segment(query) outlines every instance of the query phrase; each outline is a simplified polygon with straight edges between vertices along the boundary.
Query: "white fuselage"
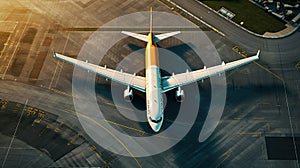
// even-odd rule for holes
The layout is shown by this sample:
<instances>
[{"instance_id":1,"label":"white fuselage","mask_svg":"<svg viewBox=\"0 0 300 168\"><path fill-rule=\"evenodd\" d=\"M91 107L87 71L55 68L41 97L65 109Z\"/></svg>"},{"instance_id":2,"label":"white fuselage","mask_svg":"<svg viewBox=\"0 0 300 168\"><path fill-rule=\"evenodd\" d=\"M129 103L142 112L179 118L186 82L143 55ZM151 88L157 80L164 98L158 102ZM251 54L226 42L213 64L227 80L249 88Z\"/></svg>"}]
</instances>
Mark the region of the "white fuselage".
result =
<instances>
[{"instance_id":1,"label":"white fuselage","mask_svg":"<svg viewBox=\"0 0 300 168\"><path fill-rule=\"evenodd\" d=\"M158 53L157 47L153 39L153 34L149 33L148 37L148 41L145 53L146 78L146 102L147 116L148 122L153 131L158 132L160 129L162 125L163 121L163 102L161 84L161 78L159 66Z\"/></svg>"}]
</instances>

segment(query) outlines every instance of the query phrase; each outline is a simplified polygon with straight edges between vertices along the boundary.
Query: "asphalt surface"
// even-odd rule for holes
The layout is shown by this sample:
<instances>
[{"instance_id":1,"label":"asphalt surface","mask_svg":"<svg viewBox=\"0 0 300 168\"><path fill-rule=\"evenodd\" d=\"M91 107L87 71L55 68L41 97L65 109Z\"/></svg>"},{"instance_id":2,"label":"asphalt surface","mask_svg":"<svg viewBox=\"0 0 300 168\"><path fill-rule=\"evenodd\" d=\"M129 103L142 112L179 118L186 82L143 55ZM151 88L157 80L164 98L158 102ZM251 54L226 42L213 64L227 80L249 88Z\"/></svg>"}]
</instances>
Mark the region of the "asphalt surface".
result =
<instances>
[{"instance_id":1,"label":"asphalt surface","mask_svg":"<svg viewBox=\"0 0 300 168\"><path fill-rule=\"evenodd\" d=\"M297 129L299 121L298 117L299 106L297 102L299 101L299 70L295 66L299 61L300 49L299 51L300 34L299 30L294 32L294 33L283 38L275 39L269 39L255 36L242 29L237 28L236 26L200 4L196 1L184 1L174 0L173 2L196 16L225 34L225 39L233 43L234 47L236 46L247 53L255 52L256 50L261 49L260 61L257 62L270 70L272 75L280 78L278 85L284 89L286 104L284 105L288 108L287 112L290 118L290 130L285 134L288 136L299 136L299 130ZM271 84L267 89L273 89L274 85ZM299 163L295 167L299 167ZM261 78L260 76L255 78ZM267 81L264 77L265 82Z\"/></svg>"},{"instance_id":2,"label":"asphalt surface","mask_svg":"<svg viewBox=\"0 0 300 168\"><path fill-rule=\"evenodd\" d=\"M1 31L10 33L1 53L1 69L2 78L0 82L1 110L1 124L0 159L3 167L42 167L90 167L94 166L105 167L285 167L299 167L296 161L290 160L268 160L265 137L276 137L295 136L299 135L299 81L299 71L295 66L299 61L299 31L285 38L279 39L267 39L255 36L239 28L200 5L195 1L173 1L225 34L221 36L202 23L198 25L210 39L225 62L240 59L244 56L256 53L257 49L261 49L261 59L255 64L251 64L226 73L227 81L227 95L226 104L221 121L211 137L204 142L199 143L198 137L210 107L211 95L209 79L199 84L200 100L199 114L191 130L177 145L162 153L148 157L126 157L112 153L94 142L85 132L81 126L76 115L74 106L73 99L86 99L72 94L72 77L73 66L58 61L52 58L51 51L52 47L59 52L76 58L81 48L96 28L117 17L134 12L147 11L149 6L153 6L154 10L172 12L166 5L158 1L112 1L108 3L93 0L87 1L63 1L59 2L41 1L14 1L0 2L3 7L1 14ZM133 122L118 113L118 109L113 102L110 83L101 78L97 78L96 91L98 104L105 115L106 122L122 133L132 136L149 136L153 135L146 123ZM144 44L131 38L120 41L110 49L102 63L114 68L130 53L143 47ZM195 57L195 53L187 46L176 40L160 42L161 47L165 48L179 55L194 69L203 68L203 63ZM174 101L169 103L164 129L172 124L177 115L174 110L178 104ZM143 110L143 94L137 93L134 106ZM148 24L148 15L138 18L131 18L135 21ZM80 116L86 118L91 125L99 123L81 112ZM106 44L105 39L100 39L104 41L95 44L100 48ZM130 111L131 105L123 103L121 108L125 108ZM166 97L172 99L174 92L169 92ZM121 146L120 151L129 152L125 146ZM118 27L111 30L109 28L102 31L119 31ZM135 59L131 64L139 64L139 59ZM121 93L125 87L117 85ZM103 141L110 139L103 135ZM184 12L178 12L189 18ZM104 129L100 127L94 130L97 135L97 129Z\"/></svg>"}]
</instances>

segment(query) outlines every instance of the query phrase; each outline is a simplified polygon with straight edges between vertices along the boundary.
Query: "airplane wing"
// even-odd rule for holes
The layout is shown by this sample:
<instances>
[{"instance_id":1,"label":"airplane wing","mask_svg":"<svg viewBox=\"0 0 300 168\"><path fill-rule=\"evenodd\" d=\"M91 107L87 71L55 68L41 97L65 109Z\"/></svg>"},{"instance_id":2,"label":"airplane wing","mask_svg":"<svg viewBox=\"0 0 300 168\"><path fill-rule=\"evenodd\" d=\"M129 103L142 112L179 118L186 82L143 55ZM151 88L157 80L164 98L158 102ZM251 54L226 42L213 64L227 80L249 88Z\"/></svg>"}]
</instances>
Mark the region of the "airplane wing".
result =
<instances>
[{"instance_id":1,"label":"airplane wing","mask_svg":"<svg viewBox=\"0 0 300 168\"><path fill-rule=\"evenodd\" d=\"M148 36L141 34L131 32L125 31L120 32L124 34L132 37L140 40L146 42L148 42Z\"/></svg>"},{"instance_id":2,"label":"airplane wing","mask_svg":"<svg viewBox=\"0 0 300 168\"><path fill-rule=\"evenodd\" d=\"M120 71L118 71L104 67L95 65L90 63L71 58L57 53L53 51L53 53L54 57L69 63L75 65L92 72L96 73L96 74L108 79L112 80L133 88L140 91L145 92L145 78L140 76L136 76L135 74L130 74Z\"/></svg>"},{"instance_id":3,"label":"airplane wing","mask_svg":"<svg viewBox=\"0 0 300 168\"><path fill-rule=\"evenodd\" d=\"M164 34L155 35L155 41L158 42L165 39L178 34L182 32L179 31L174 31L176 32L162 33Z\"/></svg>"},{"instance_id":4,"label":"airplane wing","mask_svg":"<svg viewBox=\"0 0 300 168\"><path fill-rule=\"evenodd\" d=\"M243 59L228 63L225 64L223 61L221 65L219 65L208 68L205 67L202 69L190 72L187 71L187 72L170 76L164 77L162 79L162 86L163 92L165 92L173 89L177 87L189 84L197 81L202 80L207 78L224 72L238 67L254 61L259 59L259 56L260 50L258 50L257 54L254 56Z\"/></svg>"}]
</instances>

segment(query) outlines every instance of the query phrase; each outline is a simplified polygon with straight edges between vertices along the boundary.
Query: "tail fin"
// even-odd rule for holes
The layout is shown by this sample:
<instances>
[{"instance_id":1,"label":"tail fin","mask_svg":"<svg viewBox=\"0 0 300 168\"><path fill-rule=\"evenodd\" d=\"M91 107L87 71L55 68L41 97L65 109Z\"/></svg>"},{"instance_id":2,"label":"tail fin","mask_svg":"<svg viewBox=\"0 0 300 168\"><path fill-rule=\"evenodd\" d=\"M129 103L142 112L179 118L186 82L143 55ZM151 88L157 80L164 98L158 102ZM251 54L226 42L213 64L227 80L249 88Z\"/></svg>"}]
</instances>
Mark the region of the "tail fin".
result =
<instances>
[{"instance_id":1,"label":"tail fin","mask_svg":"<svg viewBox=\"0 0 300 168\"><path fill-rule=\"evenodd\" d=\"M149 33L152 33L153 20L153 16L152 7L150 7L150 29Z\"/></svg>"},{"instance_id":2,"label":"tail fin","mask_svg":"<svg viewBox=\"0 0 300 168\"><path fill-rule=\"evenodd\" d=\"M154 35L153 39L154 37L155 42L158 42L165 39L178 34L181 32L179 31L174 31L176 32L162 33L164 34ZM122 31L121 33L143 41L146 42L148 42L148 36L141 34L125 31ZM149 34L152 34L153 32L153 16L152 7L150 7L150 23L149 28L150 26Z\"/></svg>"}]
</instances>

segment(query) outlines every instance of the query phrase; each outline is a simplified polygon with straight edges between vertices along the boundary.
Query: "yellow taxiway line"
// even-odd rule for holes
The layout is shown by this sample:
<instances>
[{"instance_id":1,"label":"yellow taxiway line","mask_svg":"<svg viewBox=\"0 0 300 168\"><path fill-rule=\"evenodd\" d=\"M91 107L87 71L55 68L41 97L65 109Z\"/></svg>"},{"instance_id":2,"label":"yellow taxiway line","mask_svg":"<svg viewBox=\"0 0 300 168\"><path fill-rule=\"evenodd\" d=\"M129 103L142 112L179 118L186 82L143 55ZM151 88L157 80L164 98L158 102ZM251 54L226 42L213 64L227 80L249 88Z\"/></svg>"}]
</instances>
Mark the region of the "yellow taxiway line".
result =
<instances>
[{"instance_id":1,"label":"yellow taxiway line","mask_svg":"<svg viewBox=\"0 0 300 168\"><path fill-rule=\"evenodd\" d=\"M146 134L147 135L156 135L154 134L148 133L140 129L129 126L123 124L117 123L113 121L105 119L104 120L105 122L118 126L124 128L135 131L141 134L142 135ZM155 136L165 139L181 140L185 140L183 139L181 139L169 137L157 135ZM85 114L77 113L75 111L67 109L68 110L64 110L71 113L76 114L84 115ZM88 117L87 115L86 117Z\"/></svg>"},{"instance_id":2,"label":"yellow taxiway line","mask_svg":"<svg viewBox=\"0 0 300 168\"><path fill-rule=\"evenodd\" d=\"M100 127L112 136L115 140L119 142L130 155L136 162L139 167L142 168L142 167L138 160L137 159L131 152L123 142L117 137L108 129L93 119L87 116L83 115L79 113L76 113L82 117L87 119L91 121L96 124L96 125Z\"/></svg>"},{"instance_id":3,"label":"yellow taxiway line","mask_svg":"<svg viewBox=\"0 0 300 168\"><path fill-rule=\"evenodd\" d=\"M242 135L254 135L261 136L262 134L262 132L241 132L237 134Z\"/></svg>"},{"instance_id":4,"label":"yellow taxiway line","mask_svg":"<svg viewBox=\"0 0 300 168\"><path fill-rule=\"evenodd\" d=\"M216 168L220 167L224 161L228 159L231 155L231 153L232 152L228 151L225 153L225 157L216 167Z\"/></svg>"}]
</instances>

